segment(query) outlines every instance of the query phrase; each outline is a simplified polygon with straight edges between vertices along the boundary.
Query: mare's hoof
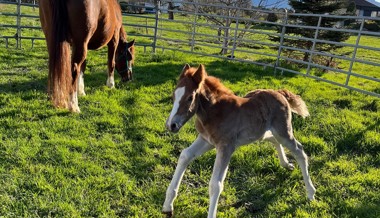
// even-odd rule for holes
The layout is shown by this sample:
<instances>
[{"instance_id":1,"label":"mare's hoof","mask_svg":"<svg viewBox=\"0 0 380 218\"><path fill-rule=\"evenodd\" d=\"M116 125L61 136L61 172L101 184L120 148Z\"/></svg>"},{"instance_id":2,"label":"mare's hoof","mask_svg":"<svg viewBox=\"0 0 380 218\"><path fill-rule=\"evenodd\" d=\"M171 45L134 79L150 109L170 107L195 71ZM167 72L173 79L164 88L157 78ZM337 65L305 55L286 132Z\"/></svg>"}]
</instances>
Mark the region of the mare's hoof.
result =
<instances>
[{"instance_id":1,"label":"mare's hoof","mask_svg":"<svg viewBox=\"0 0 380 218\"><path fill-rule=\"evenodd\" d=\"M78 113L79 114L81 112L79 108L80 107L75 106L77 107L71 107L70 106L69 111L73 113Z\"/></svg>"},{"instance_id":2,"label":"mare's hoof","mask_svg":"<svg viewBox=\"0 0 380 218\"><path fill-rule=\"evenodd\" d=\"M167 218L172 218L173 216L173 211L166 211L168 212L164 211L162 212L166 217Z\"/></svg>"}]
</instances>

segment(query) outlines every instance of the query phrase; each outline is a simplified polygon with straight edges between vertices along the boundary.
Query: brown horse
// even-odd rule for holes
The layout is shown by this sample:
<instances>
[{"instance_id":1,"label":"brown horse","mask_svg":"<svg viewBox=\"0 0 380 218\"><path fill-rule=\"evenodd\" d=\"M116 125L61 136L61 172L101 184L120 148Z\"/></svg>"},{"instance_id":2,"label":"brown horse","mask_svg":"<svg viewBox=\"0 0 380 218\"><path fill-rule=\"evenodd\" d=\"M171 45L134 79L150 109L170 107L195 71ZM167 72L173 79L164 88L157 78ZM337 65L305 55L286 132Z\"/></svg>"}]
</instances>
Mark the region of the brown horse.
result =
<instances>
[{"instance_id":1,"label":"brown horse","mask_svg":"<svg viewBox=\"0 0 380 218\"><path fill-rule=\"evenodd\" d=\"M300 97L286 90L257 90L249 93L244 97L237 97L217 79L207 75L203 65L200 65L198 69L185 65L181 74L173 95L174 101L171 113L166 123L167 129L172 132L178 132L183 125L196 113L196 128L199 134L197 138L192 145L181 152L173 178L167 190L163 210L170 217L173 213L173 202L177 195L182 178L187 166L192 160L215 147L217 152L212 175L209 186L210 202L208 217L216 217L218 199L223 189L223 184L231 156L237 147L262 139L272 142L277 150L281 165L289 169L295 168L286 158L282 145L289 149L295 157L301 169L309 200L313 200L316 191L309 176L307 156L304 152L301 144L294 138L291 120L291 111L305 117L309 115L306 105Z\"/></svg>"},{"instance_id":2,"label":"brown horse","mask_svg":"<svg viewBox=\"0 0 380 218\"><path fill-rule=\"evenodd\" d=\"M67 108L71 111L76 112L80 112L77 95L84 95L83 75L86 64L86 58L88 49L93 50L98 49L106 45L108 46L108 75L107 84L110 88L114 88L114 69L116 68L123 81L132 80L132 65L134 61L134 41L128 43L126 37L127 37L122 25L122 18L120 6L116 0L39 0L41 26L46 38L49 56L48 93L55 107Z\"/></svg>"}]
</instances>

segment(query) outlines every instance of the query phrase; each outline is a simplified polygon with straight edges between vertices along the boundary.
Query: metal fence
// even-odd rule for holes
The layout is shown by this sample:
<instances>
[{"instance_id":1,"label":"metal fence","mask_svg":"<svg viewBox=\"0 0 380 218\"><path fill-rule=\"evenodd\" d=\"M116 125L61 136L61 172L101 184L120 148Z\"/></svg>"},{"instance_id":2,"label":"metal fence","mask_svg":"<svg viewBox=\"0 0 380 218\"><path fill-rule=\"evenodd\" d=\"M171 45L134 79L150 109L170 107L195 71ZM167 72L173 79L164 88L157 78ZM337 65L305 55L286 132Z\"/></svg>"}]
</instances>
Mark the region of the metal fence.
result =
<instances>
[{"instance_id":1,"label":"metal fence","mask_svg":"<svg viewBox=\"0 0 380 218\"><path fill-rule=\"evenodd\" d=\"M130 38L136 38L137 45L143 47L144 52L164 52L168 51L189 53L258 65L268 69L273 69L274 73L291 73L298 74L367 94L380 97L380 22L380 18L376 18L356 16L346 16L292 13L287 10L264 10L236 5L208 4L201 0L173 1L163 0L154 5L125 3L121 3L123 11L123 23ZM0 23L0 39L4 40L5 46L35 46L36 41L44 39L39 25L38 12L31 9L38 6L30 3L24 3L20 0L10 1L0 0L0 4L13 4L15 12L4 11L0 5L0 18L4 16L9 23ZM349 34L349 38L343 42L321 37L327 33L334 35ZM298 21L304 17L315 20L315 25L305 25ZM308 36L296 34L305 30L310 30ZM328 26L322 25L327 20L335 25ZM16 24L10 24L12 19L16 20ZM328 47L336 47L329 51ZM23 13L24 7L28 14ZM27 23L32 21L33 25Z\"/></svg>"}]
</instances>

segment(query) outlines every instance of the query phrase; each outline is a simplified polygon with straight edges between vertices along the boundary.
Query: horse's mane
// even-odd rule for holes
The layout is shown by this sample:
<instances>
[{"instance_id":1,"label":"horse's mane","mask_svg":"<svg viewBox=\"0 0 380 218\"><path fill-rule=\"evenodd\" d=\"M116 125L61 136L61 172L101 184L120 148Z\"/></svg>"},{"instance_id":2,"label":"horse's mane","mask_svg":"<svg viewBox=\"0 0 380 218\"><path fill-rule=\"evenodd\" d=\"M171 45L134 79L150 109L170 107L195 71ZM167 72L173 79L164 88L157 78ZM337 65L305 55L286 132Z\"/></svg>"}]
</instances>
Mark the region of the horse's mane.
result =
<instances>
[{"instance_id":1,"label":"horse's mane","mask_svg":"<svg viewBox=\"0 0 380 218\"><path fill-rule=\"evenodd\" d=\"M207 75L207 73L205 73L205 77L199 86L198 91L201 95L202 95L209 101L213 104L214 104L219 96L226 95L232 95L234 94L231 90L224 86L218 78L211 76ZM193 76L198 69L193 67L191 68L190 68L185 72L183 76L190 78Z\"/></svg>"},{"instance_id":2,"label":"horse's mane","mask_svg":"<svg viewBox=\"0 0 380 218\"><path fill-rule=\"evenodd\" d=\"M232 95L234 94L231 90L224 86L218 78L211 76L207 76L203 82L203 85L199 88L201 89L200 91L211 103L215 103L216 99L220 96L225 95Z\"/></svg>"},{"instance_id":3,"label":"horse's mane","mask_svg":"<svg viewBox=\"0 0 380 218\"><path fill-rule=\"evenodd\" d=\"M130 51L132 55L132 61L131 59L132 64L134 64L135 54L135 46L131 46L130 49Z\"/></svg>"}]
</instances>

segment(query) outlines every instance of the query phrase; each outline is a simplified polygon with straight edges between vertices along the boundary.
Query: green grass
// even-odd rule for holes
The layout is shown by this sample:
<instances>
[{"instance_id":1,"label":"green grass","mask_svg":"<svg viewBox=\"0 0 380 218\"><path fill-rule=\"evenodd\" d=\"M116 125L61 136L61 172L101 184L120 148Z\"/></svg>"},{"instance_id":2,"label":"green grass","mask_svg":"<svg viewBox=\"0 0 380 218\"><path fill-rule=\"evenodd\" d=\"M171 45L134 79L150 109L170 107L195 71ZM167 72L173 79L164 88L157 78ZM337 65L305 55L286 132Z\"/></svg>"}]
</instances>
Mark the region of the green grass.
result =
<instances>
[{"instance_id":1,"label":"green grass","mask_svg":"<svg viewBox=\"0 0 380 218\"><path fill-rule=\"evenodd\" d=\"M138 47L133 82L122 84L116 74L116 89L106 88L106 49L89 52L85 85L86 96L79 98L80 114L72 114L65 110L55 109L47 99L47 53L43 40L35 49L7 49L0 43L0 217L162 217L161 208L181 150L189 146L196 137L193 119L177 134L169 134L163 126L172 106L171 95L180 71L186 62L194 66L203 63L209 73L222 79L223 83L237 94L242 95L253 89L264 88L278 89L285 88L301 95L308 105L311 116L305 119L295 116L293 120L296 138L303 144L306 152L310 157L310 174L317 189L316 201L311 202L307 200L301 173L298 167L293 171L288 171L280 166L275 149L268 142L240 147L233 155L222 195L219 202L218 217L339 217L380 218L380 99L307 78L288 74L275 76L272 70L249 64L225 61L175 52L169 52L153 54L143 53L142 47ZM206 217L208 206L208 186L216 151L211 151L194 161L186 172L174 207L176 217ZM377 75L376 69L365 68L367 75ZM333 79L337 74L330 72L321 76ZM363 43L374 43L371 39L364 38ZM370 57L379 57L363 52ZM296 161L289 155L291 162Z\"/></svg>"},{"instance_id":2,"label":"green grass","mask_svg":"<svg viewBox=\"0 0 380 218\"><path fill-rule=\"evenodd\" d=\"M53 108L46 95L47 55L44 46L33 50L0 49L0 91L0 203L0 216L8 217L161 217L161 207L180 152L197 137L191 120L178 134L169 134L163 126L171 108L171 95L178 75L184 63L188 62L195 66L203 62L210 74L220 77L227 86L240 95L257 88L285 88L302 95L309 107L312 116L306 119L294 116L295 136L303 143L310 158L310 173L317 188L316 201L307 202L301 174L298 167L292 173L280 167L274 147L264 142L239 148L233 156L219 205L218 217L378 217L380 213L380 136L380 103L379 99L305 78L291 75L274 76L272 72L249 64L222 61L179 53L145 54L138 49L134 82L121 84L117 76L117 89L110 89L105 86L106 76L106 50L90 51L88 59L88 72L85 78L87 96L79 98L82 114L73 114ZM186 173L175 204L176 217L206 217L208 205L208 182L210 178L215 152L211 151L192 163Z\"/></svg>"}]
</instances>

